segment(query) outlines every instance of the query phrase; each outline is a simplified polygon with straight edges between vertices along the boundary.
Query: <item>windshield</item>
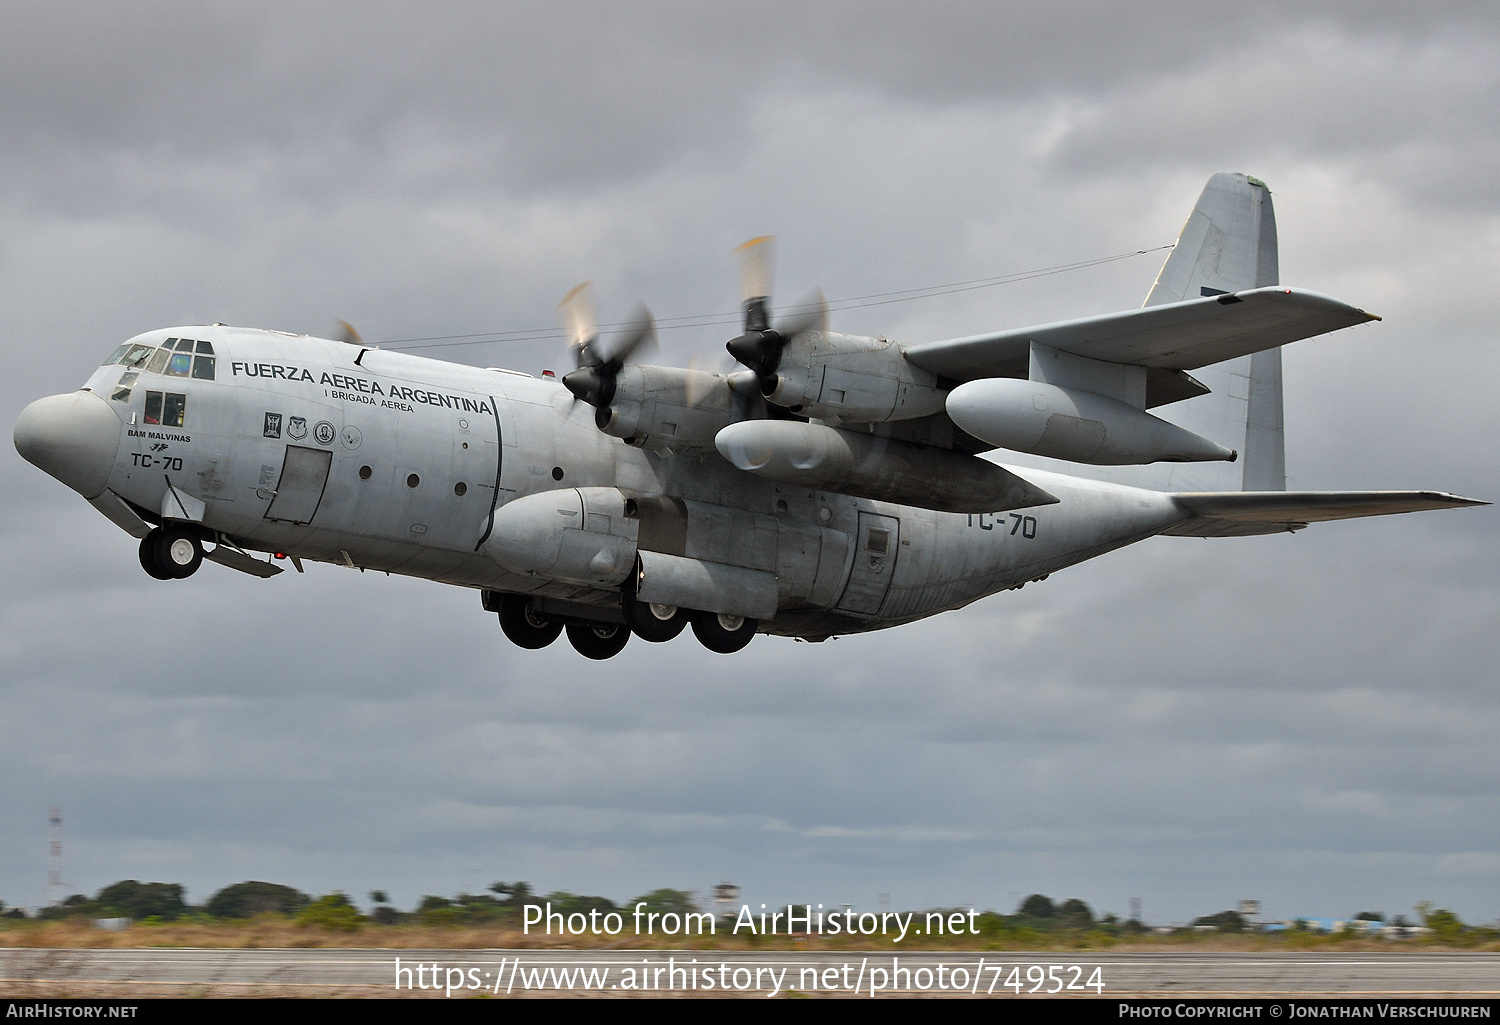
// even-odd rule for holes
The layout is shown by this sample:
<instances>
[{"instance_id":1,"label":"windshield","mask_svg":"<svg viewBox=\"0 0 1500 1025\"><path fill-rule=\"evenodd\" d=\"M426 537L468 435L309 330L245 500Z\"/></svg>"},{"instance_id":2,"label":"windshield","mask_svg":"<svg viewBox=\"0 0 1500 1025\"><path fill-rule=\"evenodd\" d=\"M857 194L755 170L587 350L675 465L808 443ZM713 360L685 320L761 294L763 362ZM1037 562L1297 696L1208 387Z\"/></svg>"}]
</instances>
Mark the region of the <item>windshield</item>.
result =
<instances>
[{"instance_id":1,"label":"windshield","mask_svg":"<svg viewBox=\"0 0 1500 1025\"><path fill-rule=\"evenodd\" d=\"M127 368L111 392L111 400L126 403L130 401L134 385L142 372L170 377L189 378L211 381L215 379L215 356L212 344L208 341L185 338L168 338L159 346L137 343L124 343L113 353L103 366L117 364ZM161 393L154 393L159 403ZM177 415L180 423L180 405ZM147 420L155 424L157 419Z\"/></svg>"}]
</instances>

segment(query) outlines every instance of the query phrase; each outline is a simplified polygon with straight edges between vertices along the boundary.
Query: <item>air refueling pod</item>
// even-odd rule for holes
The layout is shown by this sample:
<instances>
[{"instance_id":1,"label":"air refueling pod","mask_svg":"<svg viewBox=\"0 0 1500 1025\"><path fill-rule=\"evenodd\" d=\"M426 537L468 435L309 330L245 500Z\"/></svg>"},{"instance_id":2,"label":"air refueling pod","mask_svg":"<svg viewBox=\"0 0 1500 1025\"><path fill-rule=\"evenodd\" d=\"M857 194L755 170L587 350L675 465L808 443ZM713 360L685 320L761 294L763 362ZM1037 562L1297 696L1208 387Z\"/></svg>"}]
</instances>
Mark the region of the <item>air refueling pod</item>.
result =
<instances>
[{"instance_id":1,"label":"air refueling pod","mask_svg":"<svg viewBox=\"0 0 1500 1025\"><path fill-rule=\"evenodd\" d=\"M945 403L948 414L955 424L973 436L1001 448L1094 465L1144 464L1160 461L1235 461L1237 453L1122 401L1074 388L1067 388L1034 380L992 378L968 382L951 390Z\"/></svg>"},{"instance_id":2,"label":"air refueling pod","mask_svg":"<svg viewBox=\"0 0 1500 1025\"><path fill-rule=\"evenodd\" d=\"M779 420L749 420L730 425L719 431L714 442L722 455L740 469L779 482L878 500L952 512L991 512L1056 503L1059 499L995 464L967 454L809 423Z\"/></svg>"}]
</instances>

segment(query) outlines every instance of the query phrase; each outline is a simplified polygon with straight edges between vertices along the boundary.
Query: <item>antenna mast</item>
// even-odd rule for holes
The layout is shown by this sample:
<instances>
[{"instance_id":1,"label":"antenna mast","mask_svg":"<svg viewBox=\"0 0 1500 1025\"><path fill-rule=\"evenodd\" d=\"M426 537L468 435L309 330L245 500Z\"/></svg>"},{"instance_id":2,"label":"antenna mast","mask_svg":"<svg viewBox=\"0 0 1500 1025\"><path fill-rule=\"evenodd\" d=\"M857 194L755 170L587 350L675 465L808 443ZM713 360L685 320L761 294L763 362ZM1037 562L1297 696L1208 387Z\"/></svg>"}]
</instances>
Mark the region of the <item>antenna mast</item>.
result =
<instances>
[{"instance_id":1,"label":"antenna mast","mask_svg":"<svg viewBox=\"0 0 1500 1025\"><path fill-rule=\"evenodd\" d=\"M62 815L60 806L53 805L49 812L49 866L47 890L47 902L49 906L56 906L61 903L63 886L61 877L62 839Z\"/></svg>"}]
</instances>

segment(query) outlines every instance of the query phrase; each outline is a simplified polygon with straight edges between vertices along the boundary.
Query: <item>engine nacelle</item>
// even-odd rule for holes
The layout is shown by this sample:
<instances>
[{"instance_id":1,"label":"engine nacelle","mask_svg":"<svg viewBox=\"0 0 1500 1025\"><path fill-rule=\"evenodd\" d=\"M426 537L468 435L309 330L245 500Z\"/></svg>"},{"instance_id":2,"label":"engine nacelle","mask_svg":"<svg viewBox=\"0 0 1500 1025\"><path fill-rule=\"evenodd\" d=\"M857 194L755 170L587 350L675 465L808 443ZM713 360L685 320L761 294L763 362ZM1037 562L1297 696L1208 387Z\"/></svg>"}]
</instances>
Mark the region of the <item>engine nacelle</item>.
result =
<instances>
[{"instance_id":1,"label":"engine nacelle","mask_svg":"<svg viewBox=\"0 0 1500 1025\"><path fill-rule=\"evenodd\" d=\"M491 534L483 547L486 554L510 572L611 588L621 583L634 567L639 521L626 515L626 497L616 488L584 488L549 491L516 499L497 509Z\"/></svg>"},{"instance_id":2,"label":"engine nacelle","mask_svg":"<svg viewBox=\"0 0 1500 1025\"><path fill-rule=\"evenodd\" d=\"M860 423L920 418L942 411L945 394L938 386L936 376L907 362L896 343L883 339L809 331L798 336L782 351L774 386L766 397L774 403L810 417Z\"/></svg>"},{"instance_id":3,"label":"engine nacelle","mask_svg":"<svg viewBox=\"0 0 1500 1025\"><path fill-rule=\"evenodd\" d=\"M711 451L717 430L738 418L737 406L744 402L734 393L735 379L699 370L627 364L617 375L615 393L609 405L610 415L602 427L605 433L624 439L633 444L652 449L671 448L676 451Z\"/></svg>"},{"instance_id":4,"label":"engine nacelle","mask_svg":"<svg viewBox=\"0 0 1500 1025\"><path fill-rule=\"evenodd\" d=\"M994 378L964 383L947 396L946 409L954 423L968 433L997 447L1093 465L1143 464L1159 461L1235 461L1238 453L1126 403L1089 392L1029 380Z\"/></svg>"}]
</instances>

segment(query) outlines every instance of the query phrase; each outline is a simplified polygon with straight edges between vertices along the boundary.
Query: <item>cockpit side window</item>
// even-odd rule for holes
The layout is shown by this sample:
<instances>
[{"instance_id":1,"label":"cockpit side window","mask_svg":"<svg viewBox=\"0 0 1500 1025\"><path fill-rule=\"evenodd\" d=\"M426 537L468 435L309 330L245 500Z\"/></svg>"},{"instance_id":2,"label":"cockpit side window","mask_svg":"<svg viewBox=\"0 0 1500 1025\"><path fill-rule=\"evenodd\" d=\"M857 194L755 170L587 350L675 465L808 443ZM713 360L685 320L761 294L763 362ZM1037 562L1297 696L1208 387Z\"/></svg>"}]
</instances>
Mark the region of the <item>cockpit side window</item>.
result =
<instances>
[{"instance_id":1,"label":"cockpit side window","mask_svg":"<svg viewBox=\"0 0 1500 1025\"><path fill-rule=\"evenodd\" d=\"M196 343L196 354L193 359L192 375L195 379L214 380L215 376L215 362L214 351L211 343L199 339Z\"/></svg>"},{"instance_id":2,"label":"cockpit side window","mask_svg":"<svg viewBox=\"0 0 1500 1025\"><path fill-rule=\"evenodd\" d=\"M183 427L185 416L185 395L181 393L165 393L162 416L162 426Z\"/></svg>"},{"instance_id":3,"label":"cockpit side window","mask_svg":"<svg viewBox=\"0 0 1500 1025\"><path fill-rule=\"evenodd\" d=\"M184 424L186 395L182 393L166 393L148 390L146 396L143 417L144 424L181 428Z\"/></svg>"},{"instance_id":4,"label":"cockpit side window","mask_svg":"<svg viewBox=\"0 0 1500 1025\"><path fill-rule=\"evenodd\" d=\"M138 370L127 370L122 375L111 396L112 401L129 402L133 386L138 377Z\"/></svg>"}]
</instances>

